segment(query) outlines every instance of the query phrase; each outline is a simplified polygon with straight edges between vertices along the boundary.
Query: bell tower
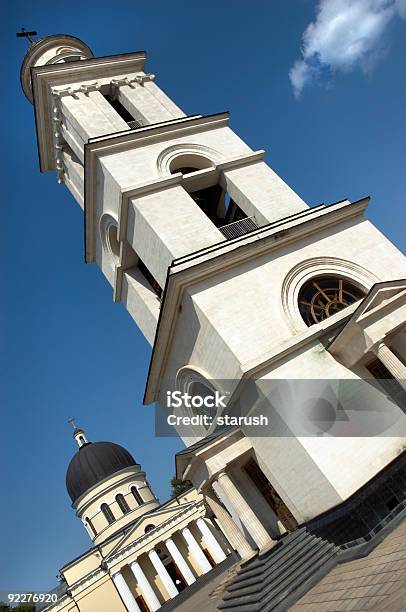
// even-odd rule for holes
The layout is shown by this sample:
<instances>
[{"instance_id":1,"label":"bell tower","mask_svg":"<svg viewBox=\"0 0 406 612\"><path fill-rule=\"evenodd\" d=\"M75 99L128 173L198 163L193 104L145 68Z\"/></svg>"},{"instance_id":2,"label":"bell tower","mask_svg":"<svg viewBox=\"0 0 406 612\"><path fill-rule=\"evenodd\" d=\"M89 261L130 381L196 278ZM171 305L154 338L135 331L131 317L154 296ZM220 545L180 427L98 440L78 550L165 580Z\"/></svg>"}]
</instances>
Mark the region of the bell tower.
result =
<instances>
[{"instance_id":1,"label":"bell tower","mask_svg":"<svg viewBox=\"0 0 406 612\"><path fill-rule=\"evenodd\" d=\"M146 53L140 52L95 58L85 43L59 34L34 42L23 61L22 82L24 92L34 105L41 172L55 171L85 213L85 262L98 264L112 288L113 299L125 307L153 348L144 402L165 404L168 389L202 395L202 388L227 395L229 407L240 400L248 384L255 386L253 396L245 396L244 409L249 413L250 401L279 380L362 380L382 377L382 367L402 391L406 377L405 307L406 302L405 261L401 253L364 217L370 198L309 207L264 161L265 151L254 151L229 127L229 113L188 116L157 86L155 75L145 70ZM212 499L214 494L223 502L252 545L262 549L270 539L345 502L401 454L406 440L394 425L385 436L366 436L360 428L339 436L294 433L288 418L306 419L320 399L305 383L298 394L296 388L282 417L271 401L262 402L273 426L268 436L241 427L219 434L207 427L179 431L188 448L177 457L178 478L189 479ZM382 392L378 396L393 407L395 416L403 417L402 409ZM357 394L358 406L368 405L370 397Z\"/></svg>"},{"instance_id":2,"label":"bell tower","mask_svg":"<svg viewBox=\"0 0 406 612\"><path fill-rule=\"evenodd\" d=\"M85 212L86 261L97 263L112 286L115 301L122 302L152 345L155 335L167 273L173 260L215 245L284 216L305 211L307 206L263 161L264 151L253 151L230 129L228 112L206 117L199 115L187 116L155 83L155 75L144 71L146 56L144 51L94 59L88 46L71 36L48 36L35 42L26 54L21 71L21 79L24 93L34 104L41 171L56 171L59 182L64 183Z\"/></svg>"}]
</instances>

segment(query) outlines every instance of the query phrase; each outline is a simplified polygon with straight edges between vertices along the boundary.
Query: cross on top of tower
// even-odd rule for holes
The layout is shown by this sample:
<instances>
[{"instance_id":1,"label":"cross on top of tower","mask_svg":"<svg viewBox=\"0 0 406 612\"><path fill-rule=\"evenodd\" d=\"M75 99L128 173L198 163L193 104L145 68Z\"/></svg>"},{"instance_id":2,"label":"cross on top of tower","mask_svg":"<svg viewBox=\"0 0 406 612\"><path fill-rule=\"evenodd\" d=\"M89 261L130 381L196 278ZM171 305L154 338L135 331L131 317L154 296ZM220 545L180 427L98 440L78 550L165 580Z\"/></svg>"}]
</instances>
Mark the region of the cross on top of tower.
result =
<instances>
[{"instance_id":1,"label":"cross on top of tower","mask_svg":"<svg viewBox=\"0 0 406 612\"><path fill-rule=\"evenodd\" d=\"M68 419L68 423L72 426L74 430L76 429L76 425L75 420L73 417L69 417Z\"/></svg>"},{"instance_id":2,"label":"cross on top of tower","mask_svg":"<svg viewBox=\"0 0 406 612\"><path fill-rule=\"evenodd\" d=\"M20 32L17 32L16 35L18 37L23 37L27 38L30 42L31 44L35 42L32 38L32 36L36 36L38 32L34 31L26 31L24 27L22 27Z\"/></svg>"}]
</instances>

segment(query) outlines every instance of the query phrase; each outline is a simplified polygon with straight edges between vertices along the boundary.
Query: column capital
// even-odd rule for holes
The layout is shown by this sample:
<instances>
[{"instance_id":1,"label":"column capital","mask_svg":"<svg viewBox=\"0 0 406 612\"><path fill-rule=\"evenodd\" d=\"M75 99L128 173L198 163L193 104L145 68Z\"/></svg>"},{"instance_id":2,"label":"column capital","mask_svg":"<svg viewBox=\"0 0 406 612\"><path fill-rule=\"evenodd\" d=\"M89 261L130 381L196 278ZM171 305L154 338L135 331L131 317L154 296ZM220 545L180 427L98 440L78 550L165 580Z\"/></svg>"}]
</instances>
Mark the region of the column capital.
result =
<instances>
[{"instance_id":1,"label":"column capital","mask_svg":"<svg viewBox=\"0 0 406 612\"><path fill-rule=\"evenodd\" d=\"M381 340L377 342L374 346L371 347L371 351L376 355L378 356L378 354L382 349L386 349L390 350L390 349L385 341L386 340L381 339Z\"/></svg>"},{"instance_id":2,"label":"column capital","mask_svg":"<svg viewBox=\"0 0 406 612\"><path fill-rule=\"evenodd\" d=\"M390 346L389 347L383 339L372 348L372 350L379 360L386 368L401 387L406 391L406 366L403 362L393 351Z\"/></svg>"}]
</instances>

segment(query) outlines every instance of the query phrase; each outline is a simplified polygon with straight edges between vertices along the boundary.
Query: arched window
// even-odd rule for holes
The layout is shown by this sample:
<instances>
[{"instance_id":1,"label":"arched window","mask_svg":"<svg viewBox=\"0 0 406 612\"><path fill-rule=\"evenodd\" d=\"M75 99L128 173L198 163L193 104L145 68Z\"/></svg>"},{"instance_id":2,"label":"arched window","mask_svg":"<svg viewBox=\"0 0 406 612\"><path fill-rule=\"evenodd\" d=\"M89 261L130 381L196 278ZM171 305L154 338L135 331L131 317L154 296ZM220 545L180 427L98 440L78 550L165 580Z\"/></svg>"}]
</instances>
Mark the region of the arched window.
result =
<instances>
[{"instance_id":1,"label":"arched window","mask_svg":"<svg viewBox=\"0 0 406 612\"><path fill-rule=\"evenodd\" d=\"M303 319L308 326L319 323L361 299L365 296L365 291L352 282L342 277L325 275L313 278L306 282L299 291L298 300L299 310Z\"/></svg>"},{"instance_id":2,"label":"arched window","mask_svg":"<svg viewBox=\"0 0 406 612\"><path fill-rule=\"evenodd\" d=\"M98 535L97 534L96 530L90 518L86 517L85 518L85 524L88 525L94 536Z\"/></svg>"},{"instance_id":3,"label":"arched window","mask_svg":"<svg viewBox=\"0 0 406 612\"><path fill-rule=\"evenodd\" d=\"M101 510L103 513L108 523L108 524L112 524L115 520L115 519L114 515L109 506L105 503L104 502L101 506Z\"/></svg>"},{"instance_id":4,"label":"arched window","mask_svg":"<svg viewBox=\"0 0 406 612\"><path fill-rule=\"evenodd\" d=\"M120 254L120 244L118 240L118 231L117 226L116 226L112 224L108 227L108 231L107 238L110 249L114 256L118 258Z\"/></svg>"},{"instance_id":5,"label":"arched window","mask_svg":"<svg viewBox=\"0 0 406 612\"><path fill-rule=\"evenodd\" d=\"M145 527L144 532L145 533L147 533L153 530L154 528L155 530L155 525L151 524L149 524Z\"/></svg>"},{"instance_id":6,"label":"arched window","mask_svg":"<svg viewBox=\"0 0 406 612\"><path fill-rule=\"evenodd\" d=\"M132 486L131 488L131 492L133 495L133 496L138 504L138 505L142 505L144 502L137 488L138 487Z\"/></svg>"},{"instance_id":7,"label":"arched window","mask_svg":"<svg viewBox=\"0 0 406 612\"><path fill-rule=\"evenodd\" d=\"M207 168L215 167L214 166L213 162L204 156L194 153L184 153L186 154L178 155L174 158L173 158L169 165L169 169L172 174L177 172L181 172L182 174L186 174Z\"/></svg>"},{"instance_id":8,"label":"arched window","mask_svg":"<svg viewBox=\"0 0 406 612\"><path fill-rule=\"evenodd\" d=\"M127 502L122 494L121 493L115 496L117 497L115 498L120 508L124 515L130 511L130 508Z\"/></svg>"}]
</instances>

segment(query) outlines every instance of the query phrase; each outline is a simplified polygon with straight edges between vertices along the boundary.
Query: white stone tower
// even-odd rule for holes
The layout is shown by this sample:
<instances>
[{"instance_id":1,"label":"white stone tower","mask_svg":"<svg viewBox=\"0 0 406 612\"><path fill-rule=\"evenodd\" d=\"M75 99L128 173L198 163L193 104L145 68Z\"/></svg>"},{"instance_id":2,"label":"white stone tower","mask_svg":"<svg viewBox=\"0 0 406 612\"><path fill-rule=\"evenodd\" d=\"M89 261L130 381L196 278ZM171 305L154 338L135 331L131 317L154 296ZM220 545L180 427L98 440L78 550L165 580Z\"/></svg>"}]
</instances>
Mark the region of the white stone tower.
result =
<instances>
[{"instance_id":1,"label":"white stone tower","mask_svg":"<svg viewBox=\"0 0 406 612\"><path fill-rule=\"evenodd\" d=\"M232 407L252 380L258 394L278 380L297 379L360 380L373 377L390 381L390 394L399 395L406 379L405 300L405 262L402 254L363 216L370 198L351 203L347 200L311 208L263 161L264 151L254 151L229 128L229 113L187 116L156 84L154 75L144 71L146 55L140 52L94 59L86 44L67 36L51 36L35 43L28 52L22 67L22 87L34 104L41 171L55 170L84 211L86 262L96 262L112 287L114 301L122 303L153 347L144 401L165 403L167 389L199 393L203 388L228 394L228 405ZM316 436L286 435L287 424L270 402L266 407L272 418L272 436L261 436L241 427L215 434L191 445L209 432L201 427L182 436L189 447L177 457L178 476L190 479L216 504L212 488L236 521L236 539L243 533L253 547L262 548L283 532L349 501L404 450L405 440L394 426L383 436ZM307 392L292 399L291 414L300 415ZM403 410L378 392L399 417ZM366 404L361 393L357 406ZM245 399L244 410L250 410L249 400Z\"/></svg>"}]
</instances>

